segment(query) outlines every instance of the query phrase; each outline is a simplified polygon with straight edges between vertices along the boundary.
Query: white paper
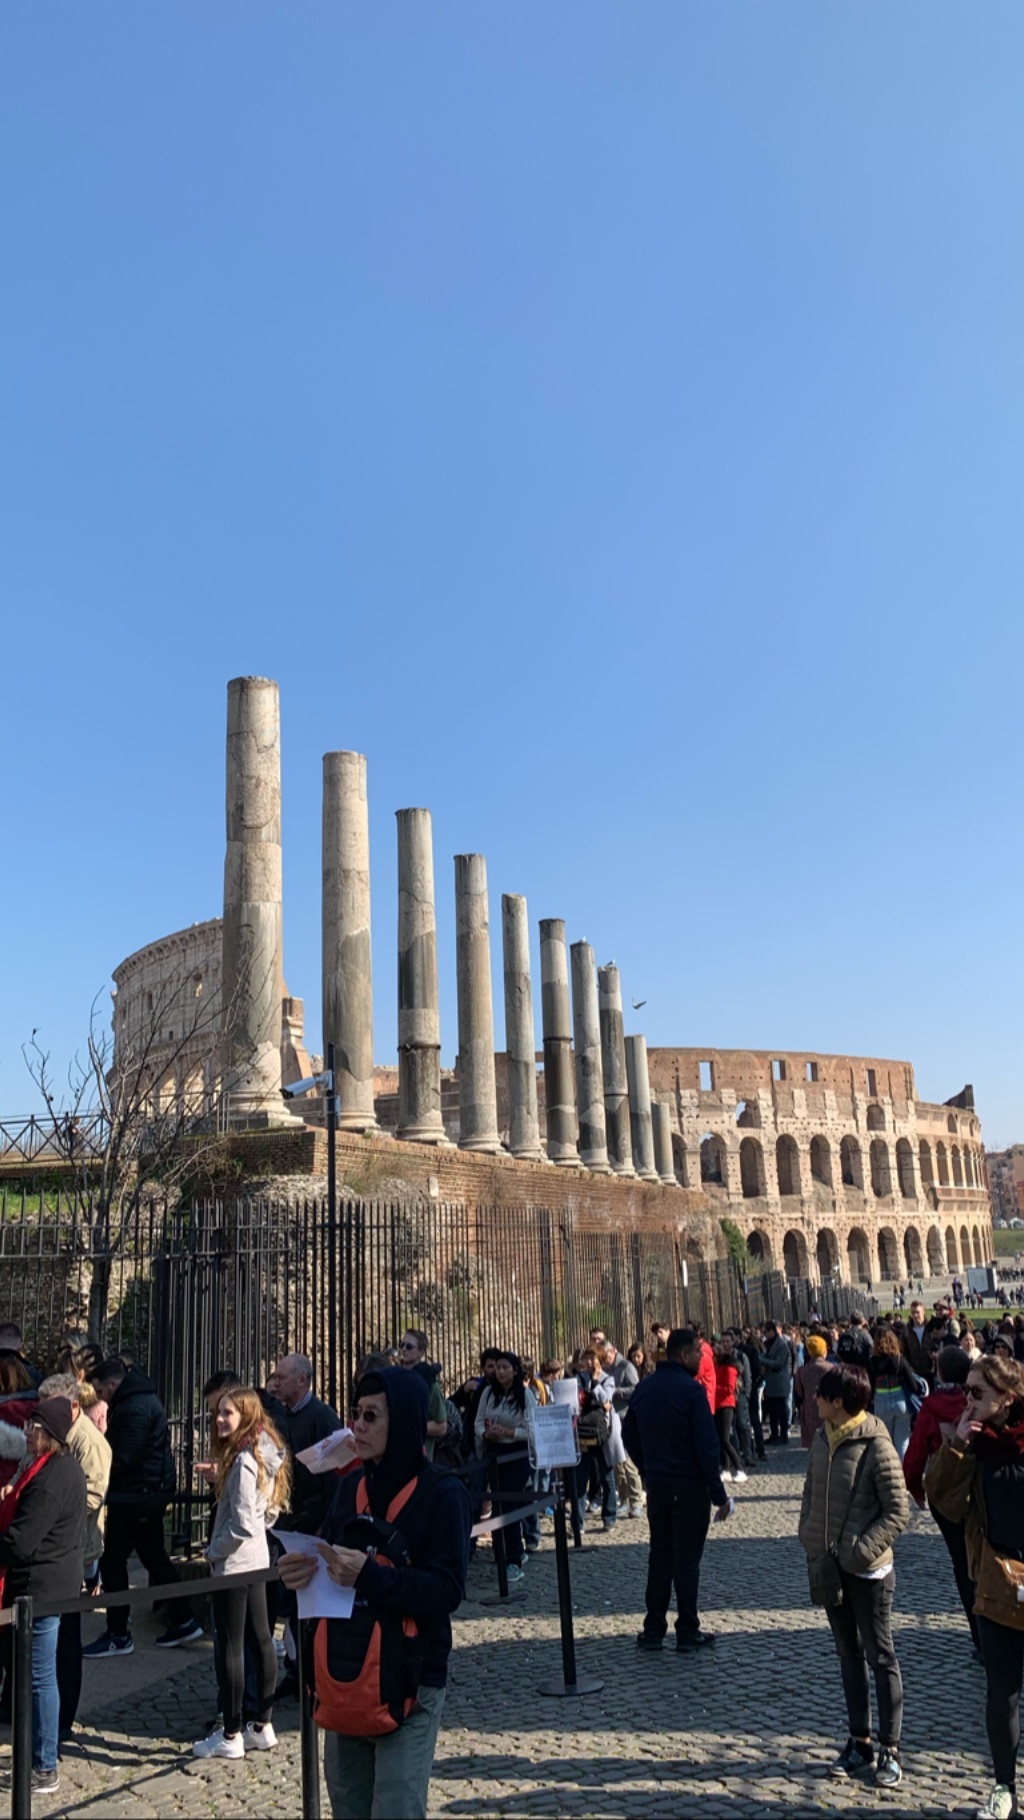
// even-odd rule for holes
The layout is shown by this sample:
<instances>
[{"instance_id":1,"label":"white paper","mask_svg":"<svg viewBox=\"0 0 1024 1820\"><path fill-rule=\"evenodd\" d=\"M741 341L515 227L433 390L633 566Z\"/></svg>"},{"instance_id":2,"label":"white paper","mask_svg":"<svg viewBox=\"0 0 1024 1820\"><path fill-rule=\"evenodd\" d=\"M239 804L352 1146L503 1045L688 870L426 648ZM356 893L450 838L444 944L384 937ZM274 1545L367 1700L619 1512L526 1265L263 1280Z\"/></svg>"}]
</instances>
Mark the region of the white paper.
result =
<instances>
[{"instance_id":1,"label":"white paper","mask_svg":"<svg viewBox=\"0 0 1024 1820\"><path fill-rule=\"evenodd\" d=\"M579 1388L577 1380L573 1378L556 1380L547 1386L552 1403L556 1406L568 1405L577 1414L579 1407Z\"/></svg>"},{"instance_id":2,"label":"white paper","mask_svg":"<svg viewBox=\"0 0 1024 1820\"><path fill-rule=\"evenodd\" d=\"M573 1410L563 1401L540 1407L531 1413L531 1462L539 1470L548 1470L575 1465L580 1456L576 1433Z\"/></svg>"},{"instance_id":3,"label":"white paper","mask_svg":"<svg viewBox=\"0 0 1024 1820\"><path fill-rule=\"evenodd\" d=\"M299 1619L333 1618L344 1619L351 1617L355 1602L355 1587L343 1587L330 1578L327 1564L319 1553L317 1539L301 1533L274 1529L273 1533L286 1553L305 1556L314 1562L317 1572L307 1585L296 1592Z\"/></svg>"},{"instance_id":4,"label":"white paper","mask_svg":"<svg viewBox=\"0 0 1024 1820\"><path fill-rule=\"evenodd\" d=\"M340 1469L351 1463L356 1457L353 1434L350 1428L342 1428L298 1453L295 1458L314 1474L321 1474Z\"/></svg>"}]
</instances>

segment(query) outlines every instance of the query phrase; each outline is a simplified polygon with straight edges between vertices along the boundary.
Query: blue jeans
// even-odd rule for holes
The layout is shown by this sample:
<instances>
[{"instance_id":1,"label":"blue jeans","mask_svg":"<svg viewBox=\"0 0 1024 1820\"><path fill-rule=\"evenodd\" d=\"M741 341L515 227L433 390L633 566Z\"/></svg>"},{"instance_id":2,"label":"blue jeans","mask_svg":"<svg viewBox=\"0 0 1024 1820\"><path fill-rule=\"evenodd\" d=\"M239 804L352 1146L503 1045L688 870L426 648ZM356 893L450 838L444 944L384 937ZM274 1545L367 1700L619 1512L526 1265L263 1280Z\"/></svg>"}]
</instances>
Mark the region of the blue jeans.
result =
<instances>
[{"instance_id":1,"label":"blue jeans","mask_svg":"<svg viewBox=\"0 0 1024 1820\"><path fill-rule=\"evenodd\" d=\"M37 1770L52 1771L58 1768L59 1698L56 1671L57 1640L60 1621L58 1616L34 1618L32 1629L32 1741L33 1767Z\"/></svg>"}]
</instances>

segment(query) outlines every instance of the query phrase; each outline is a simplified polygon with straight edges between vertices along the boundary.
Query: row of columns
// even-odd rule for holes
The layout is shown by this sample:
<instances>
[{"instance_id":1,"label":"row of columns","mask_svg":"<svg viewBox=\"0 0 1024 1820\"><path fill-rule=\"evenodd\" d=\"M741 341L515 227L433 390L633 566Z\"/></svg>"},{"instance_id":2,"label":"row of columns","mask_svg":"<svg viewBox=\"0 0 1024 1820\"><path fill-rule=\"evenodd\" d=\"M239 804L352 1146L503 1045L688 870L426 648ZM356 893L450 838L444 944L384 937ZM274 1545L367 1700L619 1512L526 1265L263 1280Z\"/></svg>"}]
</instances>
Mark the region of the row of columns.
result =
<instances>
[{"instance_id":1,"label":"row of columns","mask_svg":"<svg viewBox=\"0 0 1024 1820\"><path fill-rule=\"evenodd\" d=\"M539 1130L534 1018L526 899L508 894L501 899L510 1149L513 1157L674 1184L670 1107L651 1101L645 1037L624 1037L620 979L615 965L597 968L590 944L576 942L569 953L562 919L540 922L542 1027L546 1099L546 1149ZM290 1120L281 1102L281 1006L283 991L282 875L279 690L269 678L245 677L228 685L223 971L224 1024L222 1070L233 1116L243 1122ZM322 818L322 1004L324 1045L334 1043L339 1129L374 1132L370 863L366 758L344 750L324 755ZM397 811L399 891L398 954L399 1138L443 1145L436 919L431 815L425 808ZM484 1153L499 1153L487 870L481 854L455 857L461 1148Z\"/></svg>"}]
</instances>

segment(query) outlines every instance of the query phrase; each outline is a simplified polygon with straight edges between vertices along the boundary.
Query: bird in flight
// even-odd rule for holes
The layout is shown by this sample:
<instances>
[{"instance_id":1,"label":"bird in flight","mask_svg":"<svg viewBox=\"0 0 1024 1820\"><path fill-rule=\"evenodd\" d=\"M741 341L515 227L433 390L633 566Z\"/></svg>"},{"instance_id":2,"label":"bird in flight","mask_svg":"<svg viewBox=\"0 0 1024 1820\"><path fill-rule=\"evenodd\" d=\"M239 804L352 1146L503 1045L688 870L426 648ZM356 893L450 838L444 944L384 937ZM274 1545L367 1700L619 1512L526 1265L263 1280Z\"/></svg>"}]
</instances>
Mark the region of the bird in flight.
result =
<instances>
[{"instance_id":1,"label":"bird in flight","mask_svg":"<svg viewBox=\"0 0 1024 1820\"><path fill-rule=\"evenodd\" d=\"M646 999L638 1001L634 999L631 1000L632 1008L635 1010L642 1008L646 1005L647 1001Z\"/></svg>"}]
</instances>

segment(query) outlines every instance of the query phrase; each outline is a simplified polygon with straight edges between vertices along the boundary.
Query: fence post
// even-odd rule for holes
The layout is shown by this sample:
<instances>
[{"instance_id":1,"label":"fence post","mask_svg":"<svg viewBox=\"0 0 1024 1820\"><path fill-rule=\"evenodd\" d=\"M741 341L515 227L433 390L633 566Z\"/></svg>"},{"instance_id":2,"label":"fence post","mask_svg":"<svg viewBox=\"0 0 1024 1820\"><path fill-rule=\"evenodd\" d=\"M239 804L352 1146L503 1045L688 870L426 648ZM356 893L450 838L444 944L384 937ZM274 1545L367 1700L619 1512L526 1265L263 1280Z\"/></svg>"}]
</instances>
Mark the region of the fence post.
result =
<instances>
[{"instance_id":1,"label":"fence post","mask_svg":"<svg viewBox=\"0 0 1024 1820\"><path fill-rule=\"evenodd\" d=\"M31 1820L32 1806L32 1649L33 1601L30 1596L16 1598L14 1605L12 1737L11 1820Z\"/></svg>"},{"instance_id":2,"label":"fence post","mask_svg":"<svg viewBox=\"0 0 1024 1820\"><path fill-rule=\"evenodd\" d=\"M552 1697L581 1697L603 1690L604 1682L594 1677L578 1677L572 1611L572 1600L566 1527L564 1477L560 1472L554 1515L554 1527L563 1673L561 1678L539 1685L540 1695Z\"/></svg>"},{"instance_id":3,"label":"fence post","mask_svg":"<svg viewBox=\"0 0 1024 1820\"><path fill-rule=\"evenodd\" d=\"M318 1730L313 1715L311 1693L314 1676L312 1637L307 1620L298 1619L297 1624L297 1661L299 1676L301 1790L301 1809L303 1820L320 1820L320 1768Z\"/></svg>"}]
</instances>

